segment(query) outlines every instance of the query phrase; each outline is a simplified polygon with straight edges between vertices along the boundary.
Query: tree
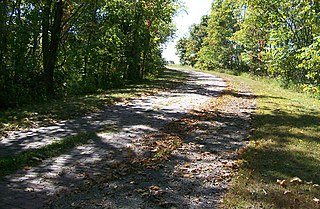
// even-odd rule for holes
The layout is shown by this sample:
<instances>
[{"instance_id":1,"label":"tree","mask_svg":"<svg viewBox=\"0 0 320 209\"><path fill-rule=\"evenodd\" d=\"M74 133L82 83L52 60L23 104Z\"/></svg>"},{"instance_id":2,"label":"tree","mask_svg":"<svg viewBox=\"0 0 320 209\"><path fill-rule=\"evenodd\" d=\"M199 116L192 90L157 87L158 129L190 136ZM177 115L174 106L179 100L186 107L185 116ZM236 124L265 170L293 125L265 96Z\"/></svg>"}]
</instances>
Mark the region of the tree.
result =
<instances>
[{"instance_id":1,"label":"tree","mask_svg":"<svg viewBox=\"0 0 320 209\"><path fill-rule=\"evenodd\" d=\"M211 13L209 17L206 36L197 55L197 59L196 66L205 69L209 69L226 68L236 72L249 70L252 73L280 79L286 84L293 84L304 87L302 89L319 89L318 63L320 22L320 2L312 0L303 1L297 0L288 2L283 0L279 1L261 0L218 0L213 2ZM187 37L180 41L178 47L185 63L190 63L190 44L191 37Z\"/></svg>"},{"instance_id":2,"label":"tree","mask_svg":"<svg viewBox=\"0 0 320 209\"><path fill-rule=\"evenodd\" d=\"M199 24L195 24L190 27L190 33L188 38L183 38L179 40L176 46L177 52L177 54L180 58L180 62L185 65L187 65L194 66L198 60L198 54L201 48L204 41L204 38L207 37L207 29L209 16L205 15L206 16L203 16L200 23Z\"/></svg>"},{"instance_id":3,"label":"tree","mask_svg":"<svg viewBox=\"0 0 320 209\"><path fill-rule=\"evenodd\" d=\"M236 43L231 39L233 35L237 30L237 5L233 1L227 0L219 0L213 2L212 8L210 16L208 23L207 31L208 35L204 40L202 47L199 52L199 59L197 63L198 67L207 69L222 68L235 68L239 61L238 55L239 56Z\"/></svg>"},{"instance_id":4,"label":"tree","mask_svg":"<svg viewBox=\"0 0 320 209\"><path fill-rule=\"evenodd\" d=\"M50 0L46 0L43 7L42 28L42 53L43 59L44 79L46 86L46 91L48 96L53 95L54 93L54 71L57 60L58 50L61 38L62 22L64 2L62 0L54 1ZM51 8L55 8L52 10L51 12Z\"/></svg>"},{"instance_id":5,"label":"tree","mask_svg":"<svg viewBox=\"0 0 320 209\"><path fill-rule=\"evenodd\" d=\"M176 53L178 56L180 60L180 63L183 65L187 65L187 58L188 60L187 53L187 47L188 39L184 37L180 39L179 39L177 43L176 48L177 52Z\"/></svg>"},{"instance_id":6,"label":"tree","mask_svg":"<svg viewBox=\"0 0 320 209\"><path fill-rule=\"evenodd\" d=\"M84 0L17 0L9 1L0 1L0 62L0 107L6 107L41 100L49 99L53 97L74 93L95 92L99 89L106 89L129 82L140 82L150 74L155 74L164 65L161 55L160 45L165 42L173 34L174 28L172 22L172 17L178 7L177 0L140 0L136 1L118 0L96 0L92 1Z\"/></svg>"}]
</instances>

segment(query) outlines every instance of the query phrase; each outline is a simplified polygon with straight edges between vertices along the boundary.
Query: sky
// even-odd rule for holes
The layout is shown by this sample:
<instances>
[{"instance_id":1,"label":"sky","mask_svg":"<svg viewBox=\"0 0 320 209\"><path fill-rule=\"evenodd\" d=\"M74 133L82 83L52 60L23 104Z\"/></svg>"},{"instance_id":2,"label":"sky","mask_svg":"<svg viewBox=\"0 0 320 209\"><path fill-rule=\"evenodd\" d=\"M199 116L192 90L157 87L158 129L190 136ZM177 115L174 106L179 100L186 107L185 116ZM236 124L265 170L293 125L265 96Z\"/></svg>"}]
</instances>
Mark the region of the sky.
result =
<instances>
[{"instance_id":1,"label":"sky","mask_svg":"<svg viewBox=\"0 0 320 209\"><path fill-rule=\"evenodd\" d=\"M179 59L177 55L175 54L176 52L175 46L177 42L181 37L186 36L188 35L189 29L190 26L195 23L200 23L201 17L206 14L209 14L211 6L213 0L184 0L185 4L186 11L181 11L175 16L174 21L177 27L176 38L167 43L165 48L164 49L162 54L164 58L168 61L174 61L175 63L179 63Z\"/></svg>"}]
</instances>

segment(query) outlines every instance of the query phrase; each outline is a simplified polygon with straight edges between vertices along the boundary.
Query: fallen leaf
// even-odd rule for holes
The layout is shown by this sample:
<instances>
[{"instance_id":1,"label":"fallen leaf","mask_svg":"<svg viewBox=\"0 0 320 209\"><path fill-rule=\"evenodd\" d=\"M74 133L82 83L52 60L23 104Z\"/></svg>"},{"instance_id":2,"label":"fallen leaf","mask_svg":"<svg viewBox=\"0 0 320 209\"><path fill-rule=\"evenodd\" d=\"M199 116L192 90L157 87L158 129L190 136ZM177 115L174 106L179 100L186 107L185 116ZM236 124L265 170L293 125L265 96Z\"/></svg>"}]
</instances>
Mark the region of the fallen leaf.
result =
<instances>
[{"instance_id":1,"label":"fallen leaf","mask_svg":"<svg viewBox=\"0 0 320 209\"><path fill-rule=\"evenodd\" d=\"M288 183L287 180L281 180L277 179L277 182L280 186L285 187L286 187Z\"/></svg>"},{"instance_id":2,"label":"fallen leaf","mask_svg":"<svg viewBox=\"0 0 320 209\"><path fill-rule=\"evenodd\" d=\"M25 171L31 170L33 168L29 166L26 166L22 169Z\"/></svg>"},{"instance_id":3,"label":"fallen leaf","mask_svg":"<svg viewBox=\"0 0 320 209\"><path fill-rule=\"evenodd\" d=\"M150 186L149 188L149 192L153 195L159 195L163 193L163 192L159 186Z\"/></svg>"},{"instance_id":4,"label":"fallen leaf","mask_svg":"<svg viewBox=\"0 0 320 209\"><path fill-rule=\"evenodd\" d=\"M191 165L190 164L186 164L183 166L189 168Z\"/></svg>"},{"instance_id":5,"label":"fallen leaf","mask_svg":"<svg viewBox=\"0 0 320 209\"><path fill-rule=\"evenodd\" d=\"M193 178L193 175L191 174L185 174L184 173L183 178Z\"/></svg>"},{"instance_id":6,"label":"fallen leaf","mask_svg":"<svg viewBox=\"0 0 320 209\"><path fill-rule=\"evenodd\" d=\"M32 157L31 159L35 161L41 161L41 159L37 157Z\"/></svg>"},{"instance_id":7,"label":"fallen leaf","mask_svg":"<svg viewBox=\"0 0 320 209\"><path fill-rule=\"evenodd\" d=\"M239 155L241 155L247 152L248 151L248 147L245 147L240 149L237 151L238 156Z\"/></svg>"},{"instance_id":8,"label":"fallen leaf","mask_svg":"<svg viewBox=\"0 0 320 209\"><path fill-rule=\"evenodd\" d=\"M291 191L287 190L286 191L285 190L283 194L286 195L291 193Z\"/></svg>"},{"instance_id":9,"label":"fallen leaf","mask_svg":"<svg viewBox=\"0 0 320 209\"><path fill-rule=\"evenodd\" d=\"M265 189L262 189L262 191L263 191L265 195L269 195L268 194Z\"/></svg>"},{"instance_id":10,"label":"fallen leaf","mask_svg":"<svg viewBox=\"0 0 320 209\"><path fill-rule=\"evenodd\" d=\"M142 196L145 196L143 197L148 196L149 196L149 193L148 192L144 192L143 194L142 192Z\"/></svg>"},{"instance_id":11,"label":"fallen leaf","mask_svg":"<svg viewBox=\"0 0 320 209\"><path fill-rule=\"evenodd\" d=\"M33 188L29 187L27 188L23 191L29 192L33 192L35 190Z\"/></svg>"},{"instance_id":12,"label":"fallen leaf","mask_svg":"<svg viewBox=\"0 0 320 209\"><path fill-rule=\"evenodd\" d=\"M136 189L135 191L139 193L144 193L146 191L143 189Z\"/></svg>"},{"instance_id":13,"label":"fallen leaf","mask_svg":"<svg viewBox=\"0 0 320 209\"><path fill-rule=\"evenodd\" d=\"M155 191L160 190L160 187L156 186L155 186L150 186L149 189L152 190L157 190Z\"/></svg>"},{"instance_id":14,"label":"fallen leaf","mask_svg":"<svg viewBox=\"0 0 320 209\"><path fill-rule=\"evenodd\" d=\"M291 179L290 182L291 183L302 183L302 181L299 177L295 177Z\"/></svg>"},{"instance_id":15,"label":"fallen leaf","mask_svg":"<svg viewBox=\"0 0 320 209\"><path fill-rule=\"evenodd\" d=\"M206 152L202 153L203 156L207 156L212 154L209 152Z\"/></svg>"}]
</instances>

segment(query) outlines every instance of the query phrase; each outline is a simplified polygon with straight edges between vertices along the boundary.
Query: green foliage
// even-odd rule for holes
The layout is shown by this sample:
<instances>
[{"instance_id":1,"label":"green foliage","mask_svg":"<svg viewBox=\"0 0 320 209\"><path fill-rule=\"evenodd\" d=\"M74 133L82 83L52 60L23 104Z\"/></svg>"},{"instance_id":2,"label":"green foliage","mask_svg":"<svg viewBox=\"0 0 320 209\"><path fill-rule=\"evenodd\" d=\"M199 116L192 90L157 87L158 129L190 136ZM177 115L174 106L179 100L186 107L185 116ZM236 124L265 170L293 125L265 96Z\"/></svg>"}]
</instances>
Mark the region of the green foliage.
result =
<instances>
[{"instance_id":1,"label":"green foliage","mask_svg":"<svg viewBox=\"0 0 320 209\"><path fill-rule=\"evenodd\" d=\"M320 18L319 14L320 8L320 3L317 1L304 1L296 0L288 2L283 0L279 1L261 0L219 0L213 2L212 8L206 29L206 36L198 35L191 30L189 38L184 38L179 41L177 48L182 64L194 65L202 69L210 70L221 69L229 69L235 71L236 73L246 71L259 75L277 78L282 80L285 85L293 84L299 86L306 91L319 92L319 83L318 68L319 58L318 56L319 46ZM194 52L191 40L195 40L194 35L204 40L200 48L197 48L196 59L192 60Z\"/></svg>"},{"instance_id":2,"label":"green foliage","mask_svg":"<svg viewBox=\"0 0 320 209\"><path fill-rule=\"evenodd\" d=\"M0 108L8 107L67 94L93 92L99 89L107 89L119 86L129 82L140 82L151 74L155 74L164 64L161 58L160 45L165 42L172 36L174 29L172 22L172 17L179 6L177 0L140 0L136 1L116 0L96 0L92 1L82 0L64 0L50 1L19 0L9 1L0 1L0 41L1 45L0 54Z\"/></svg>"},{"instance_id":3,"label":"green foliage","mask_svg":"<svg viewBox=\"0 0 320 209\"><path fill-rule=\"evenodd\" d=\"M320 37L316 37L314 43L307 47L304 47L300 49L296 55L296 59L300 62L297 63L299 63L296 67L302 72L304 72L303 84L302 85L304 91L310 91L316 93L320 93Z\"/></svg>"},{"instance_id":4,"label":"green foliage","mask_svg":"<svg viewBox=\"0 0 320 209\"><path fill-rule=\"evenodd\" d=\"M204 53L200 49L200 54L208 53L212 56L200 56L197 66L201 68L208 69L213 69L218 67L225 68L232 68L239 63L238 62L237 45L231 39L232 35L236 30L237 25L236 12L235 4L231 1L214 1L207 29L208 31L208 35L205 39L204 46ZM213 61L209 60L212 59Z\"/></svg>"},{"instance_id":5,"label":"green foliage","mask_svg":"<svg viewBox=\"0 0 320 209\"><path fill-rule=\"evenodd\" d=\"M176 47L178 56L180 57L180 60L181 64L186 65L194 66L198 60L199 56L198 54L201 48L204 41L204 38L207 37L207 29L209 16L203 16L200 23L201 24L195 24L190 27L190 36L189 38L185 38L185 37L179 40Z\"/></svg>"}]
</instances>

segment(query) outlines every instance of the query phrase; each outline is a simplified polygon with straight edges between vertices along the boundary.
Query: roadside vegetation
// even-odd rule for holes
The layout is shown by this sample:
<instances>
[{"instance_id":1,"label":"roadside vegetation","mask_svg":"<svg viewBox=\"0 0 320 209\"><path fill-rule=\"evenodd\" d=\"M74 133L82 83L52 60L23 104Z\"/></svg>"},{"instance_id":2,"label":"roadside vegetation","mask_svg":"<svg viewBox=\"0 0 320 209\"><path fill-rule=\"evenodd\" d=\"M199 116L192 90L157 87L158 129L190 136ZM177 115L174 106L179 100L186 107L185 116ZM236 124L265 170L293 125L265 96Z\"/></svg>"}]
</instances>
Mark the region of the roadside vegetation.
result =
<instances>
[{"instance_id":1,"label":"roadside vegetation","mask_svg":"<svg viewBox=\"0 0 320 209\"><path fill-rule=\"evenodd\" d=\"M319 17L320 5L318 1L289 1L253 0L249 1L245 0L217 0L213 1L210 14L203 16L200 23L193 25L190 29L190 34L180 39L176 47L178 55L182 64L193 66L205 70L227 69L232 71L237 74L245 72L277 79L281 80L283 85L295 87L306 92L320 93L320 74L319 70L320 62L320 38L319 34L320 30L320 18Z\"/></svg>"},{"instance_id":2,"label":"roadside vegetation","mask_svg":"<svg viewBox=\"0 0 320 209\"><path fill-rule=\"evenodd\" d=\"M320 195L320 124L320 104L319 100L302 93L298 93L288 90L282 88L274 82L262 79L258 80L252 80L247 78L239 77L235 80L237 84L244 82L252 88L257 97L258 106L255 118L253 121L253 130L250 145L247 150L240 150L241 158L244 160L238 176L232 183L232 187L225 198L227 207L240 207L244 208L251 207L278 208L318 208Z\"/></svg>"},{"instance_id":3,"label":"roadside vegetation","mask_svg":"<svg viewBox=\"0 0 320 209\"><path fill-rule=\"evenodd\" d=\"M125 102L131 99L145 95L151 95L159 91L173 88L181 84L186 78L187 74L181 72L164 69L157 78L151 78L145 81L141 84L133 84L96 94L92 94L84 96L80 95L44 103L30 105L19 108L10 108L5 111L0 111L0 139L14 131L33 128L47 125L58 122L62 120L67 120L74 119L93 112L101 111L105 108L118 102ZM31 166L39 164L43 160L57 156L67 152L76 146L87 143L96 138L96 133L92 132L80 133L75 136L66 137L60 141L54 142L44 147L38 149L25 151L16 155L0 157L0 177L10 174L20 169L27 169Z\"/></svg>"},{"instance_id":4,"label":"roadside vegetation","mask_svg":"<svg viewBox=\"0 0 320 209\"><path fill-rule=\"evenodd\" d=\"M320 190L320 115L320 101L311 94L301 93L281 87L281 82L245 74L238 76L217 72L205 71L209 73L215 74L226 79L235 91L240 85L245 85L251 88L257 99L257 107L255 116L252 122L252 129L249 138L250 142L249 146L238 151L239 156L240 168L237 174L233 179L230 187L223 200L221 208L319 208Z\"/></svg>"},{"instance_id":5,"label":"roadside vegetation","mask_svg":"<svg viewBox=\"0 0 320 209\"><path fill-rule=\"evenodd\" d=\"M282 88L279 83L264 79L251 79L247 77L242 77L228 76L235 84L235 86L244 84L250 86L257 98L257 108L255 117L252 126L253 129L249 147L239 151L239 153L242 163L239 173L233 180L229 191L224 198L224 208L319 208L320 188L320 115L320 101L303 93L299 93Z\"/></svg>"}]
</instances>

